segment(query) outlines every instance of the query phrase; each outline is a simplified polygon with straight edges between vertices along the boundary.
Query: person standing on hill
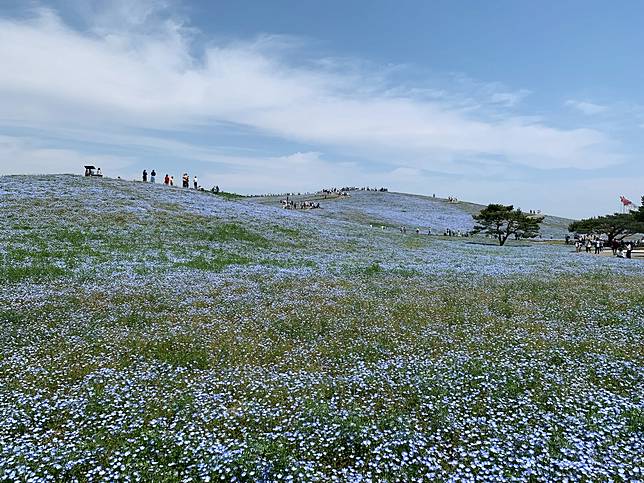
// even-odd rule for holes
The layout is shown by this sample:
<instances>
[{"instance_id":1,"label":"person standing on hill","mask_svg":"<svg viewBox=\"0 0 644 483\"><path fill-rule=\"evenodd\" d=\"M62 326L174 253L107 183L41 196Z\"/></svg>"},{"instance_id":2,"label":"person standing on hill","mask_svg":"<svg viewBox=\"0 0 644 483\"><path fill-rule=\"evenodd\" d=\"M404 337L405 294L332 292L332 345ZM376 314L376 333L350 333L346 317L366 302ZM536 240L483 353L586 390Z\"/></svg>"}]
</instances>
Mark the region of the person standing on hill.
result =
<instances>
[{"instance_id":1,"label":"person standing on hill","mask_svg":"<svg viewBox=\"0 0 644 483\"><path fill-rule=\"evenodd\" d=\"M170 186L174 186L174 180L173 176L170 176Z\"/></svg>"},{"instance_id":2,"label":"person standing on hill","mask_svg":"<svg viewBox=\"0 0 644 483\"><path fill-rule=\"evenodd\" d=\"M193 184L195 191L198 187L198 180L196 175L195 175L193 180Z\"/></svg>"},{"instance_id":3,"label":"person standing on hill","mask_svg":"<svg viewBox=\"0 0 644 483\"><path fill-rule=\"evenodd\" d=\"M170 178L168 174L166 174L164 178L164 183L165 185L169 185L170 183Z\"/></svg>"},{"instance_id":4,"label":"person standing on hill","mask_svg":"<svg viewBox=\"0 0 644 483\"><path fill-rule=\"evenodd\" d=\"M155 181L156 173L154 169L153 169L150 174L150 181L151 183L155 183Z\"/></svg>"},{"instance_id":5,"label":"person standing on hill","mask_svg":"<svg viewBox=\"0 0 644 483\"><path fill-rule=\"evenodd\" d=\"M147 179L148 175L147 170L144 169L142 174L142 178L143 182L147 182Z\"/></svg>"}]
</instances>

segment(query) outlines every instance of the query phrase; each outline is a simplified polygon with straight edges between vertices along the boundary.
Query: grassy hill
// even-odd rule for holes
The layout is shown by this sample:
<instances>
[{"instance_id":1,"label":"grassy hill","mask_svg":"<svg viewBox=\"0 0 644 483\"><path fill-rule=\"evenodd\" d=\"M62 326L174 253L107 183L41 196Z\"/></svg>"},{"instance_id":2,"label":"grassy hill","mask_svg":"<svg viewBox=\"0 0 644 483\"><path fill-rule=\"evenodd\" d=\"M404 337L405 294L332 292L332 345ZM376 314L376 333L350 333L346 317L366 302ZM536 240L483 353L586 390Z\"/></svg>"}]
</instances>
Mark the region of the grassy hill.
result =
<instances>
[{"instance_id":1,"label":"grassy hill","mask_svg":"<svg viewBox=\"0 0 644 483\"><path fill-rule=\"evenodd\" d=\"M403 225L412 230L419 228L425 232L430 227L434 233L442 233L447 229L464 233L471 230L474 225L472 215L478 214L484 206L478 204L460 201L453 203L445 199L410 194L390 192L352 191L350 197L332 198L327 199L316 194L291 197L296 200L313 200L321 202L321 210L312 212L317 215L362 224L372 224L377 226L398 227ZM567 227L574 220L546 215L541 228L542 237L546 239L563 239L568 232ZM280 206L281 196L267 196L253 199L255 201L270 206Z\"/></svg>"},{"instance_id":2,"label":"grassy hill","mask_svg":"<svg viewBox=\"0 0 644 483\"><path fill-rule=\"evenodd\" d=\"M634 480L641 478L644 442L644 262L576 254L564 245L523 243L500 248L464 238L427 237L368 225L465 227L469 205L448 205L442 201L393 193L357 193L349 199L325 202L320 210L286 212L267 199L230 199L191 190L117 180L64 176L16 176L0 178L0 480L284 481L539 480Z\"/></svg>"}]
</instances>

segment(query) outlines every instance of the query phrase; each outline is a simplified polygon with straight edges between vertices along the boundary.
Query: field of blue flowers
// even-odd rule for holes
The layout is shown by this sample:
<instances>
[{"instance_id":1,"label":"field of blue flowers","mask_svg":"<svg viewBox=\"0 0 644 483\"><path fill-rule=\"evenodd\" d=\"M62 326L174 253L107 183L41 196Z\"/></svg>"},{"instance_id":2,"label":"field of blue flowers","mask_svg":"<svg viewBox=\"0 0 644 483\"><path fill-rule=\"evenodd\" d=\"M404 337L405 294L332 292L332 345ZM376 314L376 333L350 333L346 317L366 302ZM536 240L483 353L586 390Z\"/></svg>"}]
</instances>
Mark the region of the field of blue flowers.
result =
<instances>
[{"instance_id":1,"label":"field of blue flowers","mask_svg":"<svg viewBox=\"0 0 644 483\"><path fill-rule=\"evenodd\" d=\"M430 200L391 193L360 193L347 199L322 202L319 211L288 211L247 198L235 199L176 188L117 180L64 176L0 177L0 481L644 481L644 262L591 256L560 244L524 242L500 248L480 239L415 235L413 224L465 230L471 221L458 210ZM411 228L405 236L393 227L404 224Z\"/></svg>"}]
</instances>

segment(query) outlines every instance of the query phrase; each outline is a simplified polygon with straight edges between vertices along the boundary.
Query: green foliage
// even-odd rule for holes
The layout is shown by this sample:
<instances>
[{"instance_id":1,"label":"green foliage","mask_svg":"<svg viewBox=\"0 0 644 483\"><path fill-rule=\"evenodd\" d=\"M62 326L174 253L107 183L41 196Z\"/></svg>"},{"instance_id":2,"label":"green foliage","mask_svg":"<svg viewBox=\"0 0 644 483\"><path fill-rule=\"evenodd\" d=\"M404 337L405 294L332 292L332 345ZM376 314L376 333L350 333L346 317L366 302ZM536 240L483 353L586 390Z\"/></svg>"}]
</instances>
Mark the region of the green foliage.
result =
<instances>
[{"instance_id":1,"label":"green foliage","mask_svg":"<svg viewBox=\"0 0 644 483\"><path fill-rule=\"evenodd\" d=\"M373 262L372 264L362 270L364 274L369 276L377 274L382 272L383 270L379 263L377 262Z\"/></svg>"},{"instance_id":2,"label":"green foliage","mask_svg":"<svg viewBox=\"0 0 644 483\"><path fill-rule=\"evenodd\" d=\"M222 242L241 241L250 243L257 246L268 246L269 242L266 238L252 231L251 231L236 223L220 223L213 226L208 226L202 229L195 230L190 234L193 239L212 242Z\"/></svg>"},{"instance_id":3,"label":"green foliage","mask_svg":"<svg viewBox=\"0 0 644 483\"><path fill-rule=\"evenodd\" d=\"M632 432L644 433L644 410L635 408L625 412L624 417L626 421L626 425L628 429Z\"/></svg>"},{"instance_id":4,"label":"green foliage","mask_svg":"<svg viewBox=\"0 0 644 483\"><path fill-rule=\"evenodd\" d=\"M644 232L644 221L637 221L637 213L631 213L619 214L615 214L595 217L579 220L574 222L569 225L568 231L586 234L605 234L608 238L609 242L615 239L622 239L634 233Z\"/></svg>"},{"instance_id":5,"label":"green foliage","mask_svg":"<svg viewBox=\"0 0 644 483\"><path fill-rule=\"evenodd\" d=\"M633 212L633 215L636 221L644 223L644 196L642 196L641 200L641 204L638 210L638 211Z\"/></svg>"},{"instance_id":6,"label":"green foliage","mask_svg":"<svg viewBox=\"0 0 644 483\"><path fill-rule=\"evenodd\" d=\"M210 355L209 349L201 344L192 337L184 335L177 335L162 339L145 339L138 337L126 341L126 346L135 353L140 354L146 358L161 361L176 366L189 367L203 369L208 367Z\"/></svg>"},{"instance_id":7,"label":"green foliage","mask_svg":"<svg viewBox=\"0 0 644 483\"><path fill-rule=\"evenodd\" d=\"M238 200L244 198L245 198L245 196L240 194L229 192L221 191L215 192L217 191L211 191L211 193L227 200Z\"/></svg>"},{"instance_id":8,"label":"green foliage","mask_svg":"<svg viewBox=\"0 0 644 483\"><path fill-rule=\"evenodd\" d=\"M220 271L230 265L243 265L251 263L251 259L234 254L221 251L215 251L210 257L198 256L186 262L180 263L179 266L201 270L210 271Z\"/></svg>"},{"instance_id":9,"label":"green foliage","mask_svg":"<svg viewBox=\"0 0 644 483\"><path fill-rule=\"evenodd\" d=\"M0 283L16 283L26 281L42 282L47 281L64 276L68 272L64 268L52 263L36 263L28 265L20 265L3 263L0 267Z\"/></svg>"},{"instance_id":10,"label":"green foliage","mask_svg":"<svg viewBox=\"0 0 644 483\"><path fill-rule=\"evenodd\" d=\"M473 217L477 224L474 228L474 233L484 233L495 236L498 240L500 246L504 245L508 238L513 235L519 238L533 238L537 236L539 232L539 225L543 221L543 217L539 217L532 215L527 215L519 209L514 209L512 205L490 204Z\"/></svg>"}]
</instances>

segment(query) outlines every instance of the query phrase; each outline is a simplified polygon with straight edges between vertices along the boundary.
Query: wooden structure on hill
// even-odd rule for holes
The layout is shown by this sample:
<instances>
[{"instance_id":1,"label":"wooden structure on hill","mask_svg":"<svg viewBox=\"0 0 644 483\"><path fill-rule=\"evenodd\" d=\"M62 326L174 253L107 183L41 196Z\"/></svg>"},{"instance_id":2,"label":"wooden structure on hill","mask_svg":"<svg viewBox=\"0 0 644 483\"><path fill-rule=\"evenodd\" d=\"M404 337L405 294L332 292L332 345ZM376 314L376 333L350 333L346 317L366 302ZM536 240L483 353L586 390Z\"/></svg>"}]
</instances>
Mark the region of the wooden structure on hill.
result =
<instances>
[{"instance_id":1,"label":"wooden structure on hill","mask_svg":"<svg viewBox=\"0 0 644 483\"><path fill-rule=\"evenodd\" d=\"M92 177L101 177L103 176L101 172L99 167L98 170L95 166L91 165L86 165L84 166L85 170L85 176Z\"/></svg>"}]
</instances>

